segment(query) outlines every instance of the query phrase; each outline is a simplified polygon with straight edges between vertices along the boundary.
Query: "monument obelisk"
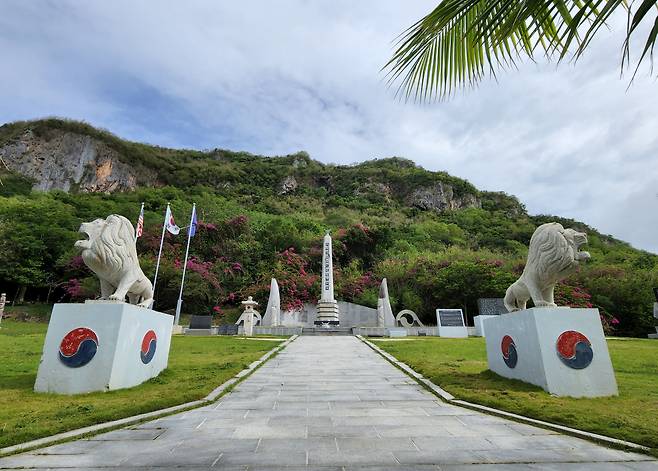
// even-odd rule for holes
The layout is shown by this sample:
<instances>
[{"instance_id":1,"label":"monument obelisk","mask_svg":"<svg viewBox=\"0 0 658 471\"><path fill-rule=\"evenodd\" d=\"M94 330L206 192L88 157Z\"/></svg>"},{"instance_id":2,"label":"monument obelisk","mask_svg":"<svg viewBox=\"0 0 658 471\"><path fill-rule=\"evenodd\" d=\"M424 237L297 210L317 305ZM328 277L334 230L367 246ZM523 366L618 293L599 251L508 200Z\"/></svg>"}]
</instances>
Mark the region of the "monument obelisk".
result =
<instances>
[{"instance_id":1,"label":"monument obelisk","mask_svg":"<svg viewBox=\"0 0 658 471\"><path fill-rule=\"evenodd\" d=\"M322 275L321 296L317 306L317 318L314 324L321 325L339 325L339 311L337 302L334 298L333 273L332 250L332 239L328 230L323 241Z\"/></svg>"}]
</instances>

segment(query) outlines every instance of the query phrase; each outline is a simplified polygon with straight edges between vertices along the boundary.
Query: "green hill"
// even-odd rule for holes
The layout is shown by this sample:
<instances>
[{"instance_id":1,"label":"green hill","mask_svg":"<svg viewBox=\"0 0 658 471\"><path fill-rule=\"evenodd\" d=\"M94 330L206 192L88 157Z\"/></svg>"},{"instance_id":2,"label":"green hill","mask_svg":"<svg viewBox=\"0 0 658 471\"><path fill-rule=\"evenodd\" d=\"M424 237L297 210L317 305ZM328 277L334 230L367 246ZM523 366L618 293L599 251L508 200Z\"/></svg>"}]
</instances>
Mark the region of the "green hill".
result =
<instances>
[{"instance_id":1,"label":"green hill","mask_svg":"<svg viewBox=\"0 0 658 471\"><path fill-rule=\"evenodd\" d=\"M72 249L79 223L116 212L136 221L141 201L146 205L146 229L137 246L145 273L151 277L159 243L164 208L169 201L179 226L186 225L192 202L196 202L202 224L192 246L184 308L188 313L224 313L249 294L266 303L270 276L278 279L287 308L317 299L319 289L320 244L325 229L331 229L335 242L337 297L346 300L374 306L381 277L387 277L395 311L409 307L430 323L436 307L463 307L470 319L477 311L477 297L500 297L522 269L529 239L536 226L550 220L588 232L593 261L558 287L560 302L575 306L595 305L602 310L607 328L619 334L644 336L653 328L651 287L658 286L658 257L633 248L582 223L551 216L531 216L514 196L477 190L471 183L442 172L430 172L400 157L367 161L353 166L326 165L313 160L306 152L276 158L218 149L203 151L169 149L122 140L110 133L79 122L49 119L0 126L0 180L0 255L0 288L12 297L26 286L26 299L55 301L81 298L94 292L96 283ZM155 308L166 311L176 305L185 238L168 236Z\"/></svg>"}]
</instances>

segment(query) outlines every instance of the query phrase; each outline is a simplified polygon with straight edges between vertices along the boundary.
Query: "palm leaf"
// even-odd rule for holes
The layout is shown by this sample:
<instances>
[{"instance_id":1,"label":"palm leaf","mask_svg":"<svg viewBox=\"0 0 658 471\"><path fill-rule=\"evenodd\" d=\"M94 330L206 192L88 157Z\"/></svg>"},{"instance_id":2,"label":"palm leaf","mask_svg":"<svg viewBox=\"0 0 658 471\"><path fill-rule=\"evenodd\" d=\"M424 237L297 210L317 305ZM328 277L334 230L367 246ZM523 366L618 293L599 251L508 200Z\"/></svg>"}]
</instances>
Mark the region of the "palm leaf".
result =
<instances>
[{"instance_id":1,"label":"palm leaf","mask_svg":"<svg viewBox=\"0 0 658 471\"><path fill-rule=\"evenodd\" d=\"M541 51L546 58L560 61L572 54L576 61L582 55L593 39L615 11L623 7L631 15L633 7L624 0L443 0L436 8L401 34L392 57L384 66L389 84L398 83L396 94L406 100L423 101L448 98L457 90L466 86L475 86L487 75L495 77L497 70L515 67L518 60L525 57L534 60L537 51ZM629 42L638 27L656 8L657 0L642 0L629 19L622 63L628 59ZM638 64L652 55L658 33L658 16L647 38Z\"/></svg>"}]
</instances>

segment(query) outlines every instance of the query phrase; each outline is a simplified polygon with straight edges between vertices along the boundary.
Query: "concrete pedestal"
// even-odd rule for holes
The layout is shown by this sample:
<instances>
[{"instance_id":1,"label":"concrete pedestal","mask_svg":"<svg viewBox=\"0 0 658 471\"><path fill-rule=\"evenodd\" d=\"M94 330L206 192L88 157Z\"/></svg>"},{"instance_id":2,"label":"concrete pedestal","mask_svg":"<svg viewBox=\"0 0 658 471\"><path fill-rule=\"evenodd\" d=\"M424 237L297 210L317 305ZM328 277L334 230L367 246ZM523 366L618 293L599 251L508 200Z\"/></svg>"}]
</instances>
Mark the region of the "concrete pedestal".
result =
<instances>
[{"instance_id":1,"label":"concrete pedestal","mask_svg":"<svg viewBox=\"0 0 658 471\"><path fill-rule=\"evenodd\" d=\"M393 327L389 327L391 328L387 328L387 331L388 337L394 338L397 337L407 337L407 331L405 328Z\"/></svg>"},{"instance_id":2,"label":"concrete pedestal","mask_svg":"<svg viewBox=\"0 0 658 471\"><path fill-rule=\"evenodd\" d=\"M132 387L156 376L167 367L172 332L173 316L121 302L97 302L81 304L58 304L54 306L45 341L34 389L38 392L47 392L63 394L75 394L96 391L105 391Z\"/></svg>"},{"instance_id":3,"label":"concrete pedestal","mask_svg":"<svg viewBox=\"0 0 658 471\"><path fill-rule=\"evenodd\" d=\"M484 320L483 324L486 331L486 344L489 369L502 376L521 380L541 387L550 393L558 396L587 397L613 396L618 394L617 386L600 319L598 309L540 308L533 308L497 316Z\"/></svg>"},{"instance_id":4,"label":"concrete pedestal","mask_svg":"<svg viewBox=\"0 0 658 471\"><path fill-rule=\"evenodd\" d=\"M474 336L485 337L484 320L497 316L495 315L480 315L473 318L474 324Z\"/></svg>"}]
</instances>

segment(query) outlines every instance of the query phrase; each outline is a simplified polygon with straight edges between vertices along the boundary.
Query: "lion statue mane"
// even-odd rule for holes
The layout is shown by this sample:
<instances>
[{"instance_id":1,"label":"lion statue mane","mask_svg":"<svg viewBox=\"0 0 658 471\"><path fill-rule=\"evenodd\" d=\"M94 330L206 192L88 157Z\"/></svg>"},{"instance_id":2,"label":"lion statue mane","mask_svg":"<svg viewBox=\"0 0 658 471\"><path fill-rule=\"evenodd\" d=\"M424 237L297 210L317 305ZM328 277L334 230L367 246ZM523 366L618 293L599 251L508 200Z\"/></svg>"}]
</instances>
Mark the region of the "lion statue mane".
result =
<instances>
[{"instance_id":1,"label":"lion statue mane","mask_svg":"<svg viewBox=\"0 0 658 471\"><path fill-rule=\"evenodd\" d=\"M532 299L535 307L557 307L554 301L554 289L557 282L573 273L577 268L580 262L590 259L590 253L583 251L579 251L580 246L587 243L587 234L570 229L565 229L561 224L553 222L544 224L538 227L531 237L528 256L526 265L520 278L507 289L504 301L506 307L509 312L525 309L528 300Z\"/></svg>"},{"instance_id":2,"label":"lion statue mane","mask_svg":"<svg viewBox=\"0 0 658 471\"><path fill-rule=\"evenodd\" d=\"M114 214L104 219L100 218L90 222L81 224L79 231L87 235L89 240L78 240L74 246L82 250L82 258L85 263L99 278L101 290L101 299L124 301L127 295L130 302L149 309L153 302L153 295L152 284L140 268L136 250L136 242L134 229L130 221L122 216Z\"/></svg>"}]
</instances>

